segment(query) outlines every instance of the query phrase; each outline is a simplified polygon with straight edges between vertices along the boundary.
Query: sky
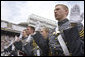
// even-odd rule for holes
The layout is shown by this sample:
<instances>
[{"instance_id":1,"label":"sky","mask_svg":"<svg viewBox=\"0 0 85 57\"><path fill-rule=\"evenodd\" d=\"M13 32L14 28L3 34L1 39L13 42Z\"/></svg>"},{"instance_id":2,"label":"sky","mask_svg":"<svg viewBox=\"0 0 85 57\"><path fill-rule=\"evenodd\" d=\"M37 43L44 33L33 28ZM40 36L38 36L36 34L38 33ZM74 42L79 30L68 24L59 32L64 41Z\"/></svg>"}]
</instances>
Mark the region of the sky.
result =
<instances>
[{"instance_id":1,"label":"sky","mask_svg":"<svg viewBox=\"0 0 85 57\"><path fill-rule=\"evenodd\" d=\"M84 1L1 1L1 20L5 20L10 22L13 23L17 24L21 22L27 22L27 20L31 14L36 14L37 15L51 20L55 20L54 13L54 9L56 4L64 4L68 6L69 7L69 11L73 5L77 4L81 7L80 8L81 13L84 12ZM84 26L84 19L82 22ZM66 18L69 18L69 14L68 17Z\"/></svg>"}]
</instances>

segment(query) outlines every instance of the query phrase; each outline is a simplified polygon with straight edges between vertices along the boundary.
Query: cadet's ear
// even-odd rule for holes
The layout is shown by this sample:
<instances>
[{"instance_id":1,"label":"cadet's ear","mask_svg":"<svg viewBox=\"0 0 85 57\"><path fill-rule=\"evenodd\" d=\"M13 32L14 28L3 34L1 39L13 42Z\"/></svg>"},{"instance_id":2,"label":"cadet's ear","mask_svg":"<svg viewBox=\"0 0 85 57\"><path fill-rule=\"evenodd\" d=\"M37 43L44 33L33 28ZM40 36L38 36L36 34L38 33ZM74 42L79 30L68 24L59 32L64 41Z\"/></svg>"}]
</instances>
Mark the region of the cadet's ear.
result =
<instances>
[{"instance_id":1,"label":"cadet's ear","mask_svg":"<svg viewBox=\"0 0 85 57\"><path fill-rule=\"evenodd\" d=\"M66 17L68 15L69 11L67 10L65 10L66 14Z\"/></svg>"}]
</instances>

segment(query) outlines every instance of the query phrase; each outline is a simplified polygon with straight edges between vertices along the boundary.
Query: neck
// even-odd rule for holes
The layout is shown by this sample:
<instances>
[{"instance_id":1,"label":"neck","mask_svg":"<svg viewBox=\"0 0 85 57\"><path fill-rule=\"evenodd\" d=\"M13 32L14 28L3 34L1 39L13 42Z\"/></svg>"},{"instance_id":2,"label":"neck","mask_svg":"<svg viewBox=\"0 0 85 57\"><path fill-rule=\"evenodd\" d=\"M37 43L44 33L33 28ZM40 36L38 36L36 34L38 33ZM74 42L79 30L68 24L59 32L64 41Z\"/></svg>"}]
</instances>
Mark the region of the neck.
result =
<instances>
[{"instance_id":1,"label":"neck","mask_svg":"<svg viewBox=\"0 0 85 57\"><path fill-rule=\"evenodd\" d=\"M66 19L61 19L63 20L58 20L58 22L60 22Z\"/></svg>"},{"instance_id":2,"label":"neck","mask_svg":"<svg viewBox=\"0 0 85 57\"><path fill-rule=\"evenodd\" d=\"M31 35L35 33L33 32L31 33L29 34Z\"/></svg>"},{"instance_id":3,"label":"neck","mask_svg":"<svg viewBox=\"0 0 85 57\"><path fill-rule=\"evenodd\" d=\"M66 20L66 16L57 20L59 21L59 22L64 20L65 18Z\"/></svg>"},{"instance_id":4,"label":"neck","mask_svg":"<svg viewBox=\"0 0 85 57\"><path fill-rule=\"evenodd\" d=\"M47 36L43 37L46 39L47 39Z\"/></svg>"},{"instance_id":5,"label":"neck","mask_svg":"<svg viewBox=\"0 0 85 57\"><path fill-rule=\"evenodd\" d=\"M66 17L64 20L60 21L58 21L58 25L60 26L68 21L69 21Z\"/></svg>"},{"instance_id":6,"label":"neck","mask_svg":"<svg viewBox=\"0 0 85 57\"><path fill-rule=\"evenodd\" d=\"M46 36L48 35L44 36L44 39L47 39L48 36Z\"/></svg>"}]
</instances>

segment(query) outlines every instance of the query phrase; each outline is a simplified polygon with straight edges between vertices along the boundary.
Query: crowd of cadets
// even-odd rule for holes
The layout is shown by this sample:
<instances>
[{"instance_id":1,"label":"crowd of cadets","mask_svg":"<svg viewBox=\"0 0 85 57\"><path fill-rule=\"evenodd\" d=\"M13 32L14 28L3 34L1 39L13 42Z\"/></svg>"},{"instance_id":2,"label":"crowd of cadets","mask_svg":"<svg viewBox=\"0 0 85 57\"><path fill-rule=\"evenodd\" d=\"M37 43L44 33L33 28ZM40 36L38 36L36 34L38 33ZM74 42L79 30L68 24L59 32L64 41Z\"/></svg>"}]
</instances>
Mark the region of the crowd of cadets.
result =
<instances>
[{"instance_id":1,"label":"crowd of cadets","mask_svg":"<svg viewBox=\"0 0 85 57\"><path fill-rule=\"evenodd\" d=\"M5 52L11 52L6 56L65 56L61 47L56 37L54 36L56 35L50 34L55 32L52 32L50 33L49 29L45 27L42 27L40 31L36 30L35 32L35 28L31 26L28 26L27 29L23 30L22 33L22 38L16 37L13 44L11 44L6 50L5 48ZM82 51L80 51L80 54L72 54L72 53L71 51L71 55L68 56L75 55L73 56L79 55L83 55L84 53L83 54L84 50L83 52L84 48L83 44L81 44L82 48ZM85 42L81 39L80 37L81 41L81 42ZM14 50L13 48L14 46Z\"/></svg>"},{"instance_id":2,"label":"crowd of cadets","mask_svg":"<svg viewBox=\"0 0 85 57\"><path fill-rule=\"evenodd\" d=\"M22 33L22 37L20 36L21 37L16 37L14 42L13 44L15 47L10 54L10 55L21 56L19 55L26 56L66 56L68 55L64 54L64 52L60 43L58 40L57 33L54 28L53 32L50 32L48 28L44 27L40 28L42 29L40 31L37 27L37 29L32 26L28 26L27 29L23 30ZM62 4L59 4L55 6L55 10L54 11L56 20L58 20L58 26L60 33L60 34L64 40L65 43L68 49L69 53L68 57L69 56L84 56L84 29L81 23L70 23L70 21L66 18L68 14L68 8L67 6ZM11 48L12 45L10 45L10 48ZM7 49L4 51L8 51ZM10 49L8 50L12 51Z\"/></svg>"}]
</instances>

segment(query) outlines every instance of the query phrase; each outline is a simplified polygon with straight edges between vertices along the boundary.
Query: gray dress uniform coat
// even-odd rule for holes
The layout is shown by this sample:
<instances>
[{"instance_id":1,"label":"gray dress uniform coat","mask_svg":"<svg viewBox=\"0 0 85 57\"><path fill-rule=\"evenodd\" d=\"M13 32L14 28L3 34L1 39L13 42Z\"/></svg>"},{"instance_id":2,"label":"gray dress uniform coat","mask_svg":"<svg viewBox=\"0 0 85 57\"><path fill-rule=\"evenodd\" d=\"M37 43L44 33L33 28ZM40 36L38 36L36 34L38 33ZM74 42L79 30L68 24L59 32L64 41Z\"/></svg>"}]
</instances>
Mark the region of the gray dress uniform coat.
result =
<instances>
[{"instance_id":1,"label":"gray dress uniform coat","mask_svg":"<svg viewBox=\"0 0 85 57\"><path fill-rule=\"evenodd\" d=\"M37 31L35 35L32 35L32 36L36 43L38 45L42 52L41 56L48 56L49 50L49 48L48 39L44 39L42 35L41 36L40 32Z\"/></svg>"},{"instance_id":2,"label":"gray dress uniform coat","mask_svg":"<svg viewBox=\"0 0 85 57\"><path fill-rule=\"evenodd\" d=\"M49 42L50 48L52 52L52 55L55 56L64 56L63 51L56 36L52 34L49 38ZM63 29L64 30L65 30L69 28L70 28L70 21L69 23L68 19L66 19L60 22L58 22L58 26L60 27L58 27L60 32L62 33L60 33L64 39ZM54 31L52 32L55 32L55 28Z\"/></svg>"},{"instance_id":3,"label":"gray dress uniform coat","mask_svg":"<svg viewBox=\"0 0 85 57\"><path fill-rule=\"evenodd\" d=\"M62 37L64 40L71 55L73 55L73 56L82 55L85 53L83 51L84 50L84 45L81 40L76 40L79 41L78 45L77 45L77 42L74 41L75 40L74 38L78 39L77 38L80 39L80 37L78 37L79 36L79 32L81 29L82 26L79 24L76 25L77 26L77 29L74 29L75 31L73 31L76 35L74 35L72 34L70 35L70 33L67 32L65 33L65 29L66 31L69 31L69 29L71 28L71 25L68 19L64 19L63 21L60 22L58 22L59 29L60 33L62 35ZM63 56L63 51L58 41L57 38L55 35L51 35L49 42L50 44L49 44L52 51L53 55L59 55L59 56ZM69 37L68 41L67 39L68 37L67 36L76 36L73 38L71 37L71 38ZM81 50L78 51L78 48L81 49ZM75 47L72 44L74 44L75 45ZM69 41L71 42L69 43ZM72 49L72 47L74 48ZM79 30L77 31L77 30ZM66 36L66 35L68 35ZM76 47L76 46L78 46ZM79 46L81 46L79 47ZM73 51L73 50L75 50ZM71 40L71 41L70 41ZM78 48L77 48L78 47ZM83 48L83 49L82 48ZM78 52L77 52L78 51Z\"/></svg>"}]
</instances>

